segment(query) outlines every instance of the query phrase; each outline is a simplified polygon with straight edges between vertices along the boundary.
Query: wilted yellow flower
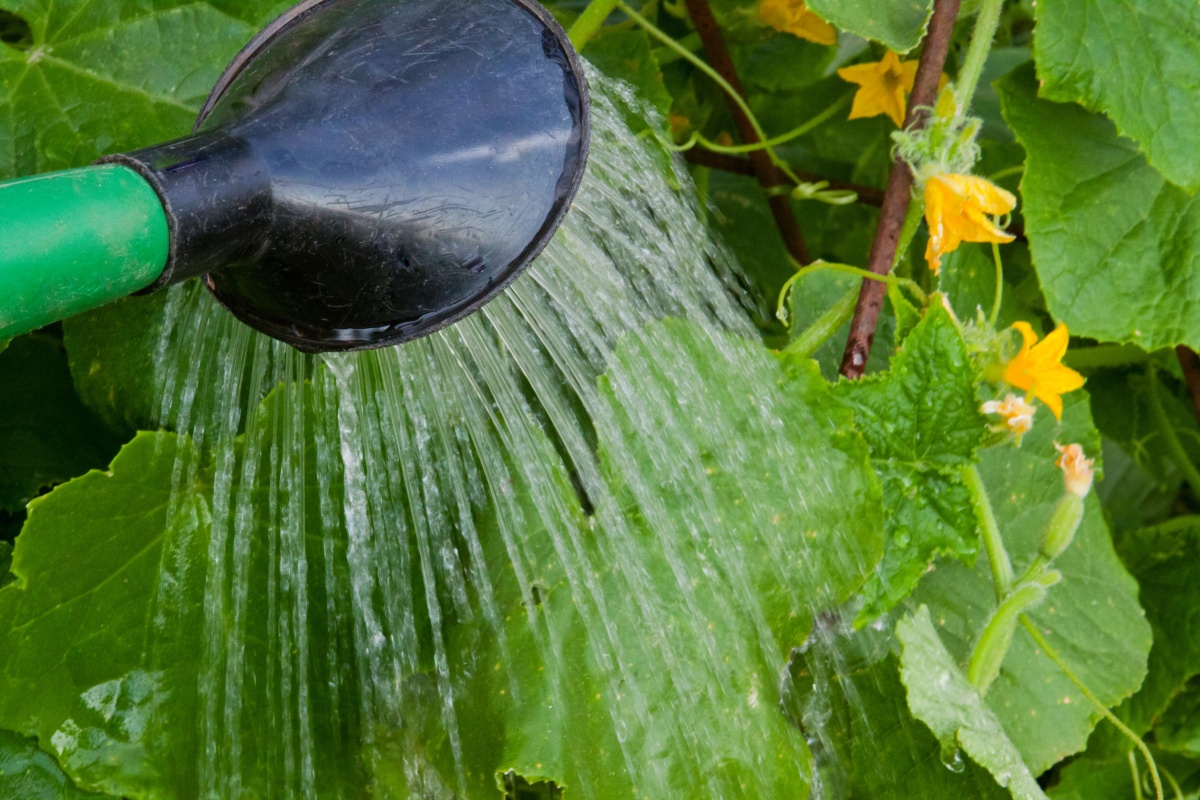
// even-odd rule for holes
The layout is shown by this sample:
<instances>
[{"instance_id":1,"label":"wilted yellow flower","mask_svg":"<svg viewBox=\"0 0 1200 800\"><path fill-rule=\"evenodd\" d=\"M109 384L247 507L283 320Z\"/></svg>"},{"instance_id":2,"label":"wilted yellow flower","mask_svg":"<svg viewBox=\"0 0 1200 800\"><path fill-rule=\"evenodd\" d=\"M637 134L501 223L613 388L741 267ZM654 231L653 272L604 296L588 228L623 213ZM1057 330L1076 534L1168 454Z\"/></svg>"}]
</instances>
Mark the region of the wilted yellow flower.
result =
<instances>
[{"instance_id":1,"label":"wilted yellow flower","mask_svg":"<svg viewBox=\"0 0 1200 800\"><path fill-rule=\"evenodd\" d=\"M888 51L881 61L842 68L837 71L838 75L845 80L860 86L855 95L849 119L872 117L881 114L887 114L899 128L903 126L906 110L907 95L912 91L918 66L918 61L901 62L894 52Z\"/></svg>"},{"instance_id":2,"label":"wilted yellow flower","mask_svg":"<svg viewBox=\"0 0 1200 800\"><path fill-rule=\"evenodd\" d=\"M803 0L761 0L759 8L759 17L766 24L778 31L790 34L823 45L834 45L837 39L836 30L827 22L809 10Z\"/></svg>"},{"instance_id":3,"label":"wilted yellow flower","mask_svg":"<svg viewBox=\"0 0 1200 800\"><path fill-rule=\"evenodd\" d=\"M1093 466L1094 460L1086 458L1081 445L1077 444L1071 444L1064 446L1054 443L1060 455L1055 464L1060 467L1064 474L1064 484L1067 491L1080 498L1085 497L1090 490L1094 476Z\"/></svg>"},{"instance_id":4,"label":"wilted yellow flower","mask_svg":"<svg viewBox=\"0 0 1200 800\"><path fill-rule=\"evenodd\" d=\"M1003 380L1010 385L1027 391L1031 395L1043 401L1051 410L1057 419L1061 419L1063 405L1061 395L1082 387L1085 380L1079 373L1061 364L1067 349L1069 333L1066 325L1062 324L1040 341L1028 323L1019 320L1012 326L1021 333L1023 340L1022 348L1004 369Z\"/></svg>"},{"instance_id":5,"label":"wilted yellow flower","mask_svg":"<svg viewBox=\"0 0 1200 800\"><path fill-rule=\"evenodd\" d=\"M1015 238L1000 229L989 216L1007 214L1015 208L1016 198L1009 192L980 177L942 172L926 181L925 194L926 207L925 214L930 234L926 257L935 275L940 270L941 256L956 249L963 241L1008 243Z\"/></svg>"},{"instance_id":6,"label":"wilted yellow flower","mask_svg":"<svg viewBox=\"0 0 1200 800\"><path fill-rule=\"evenodd\" d=\"M1035 407L1019 396L1010 393L1001 401L994 400L986 402L982 405L981 410L984 414L996 414L1000 416L1006 429L1014 434L1017 446L1019 446L1024 435L1033 428L1033 417L1036 411Z\"/></svg>"}]
</instances>

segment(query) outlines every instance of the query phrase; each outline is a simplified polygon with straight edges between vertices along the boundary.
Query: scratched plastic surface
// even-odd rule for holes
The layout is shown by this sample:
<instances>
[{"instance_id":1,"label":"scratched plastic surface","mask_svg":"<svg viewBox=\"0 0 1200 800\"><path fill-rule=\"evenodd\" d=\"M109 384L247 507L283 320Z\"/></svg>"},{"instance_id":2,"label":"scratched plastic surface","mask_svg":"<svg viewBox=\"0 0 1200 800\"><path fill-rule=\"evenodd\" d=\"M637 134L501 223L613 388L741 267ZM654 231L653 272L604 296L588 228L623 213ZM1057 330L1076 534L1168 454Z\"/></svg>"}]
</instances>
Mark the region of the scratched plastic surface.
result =
<instances>
[{"instance_id":1,"label":"scratched plastic surface","mask_svg":"<svg viewBox=\"0 0 1200 800\"><path fill-rule=\"evenodd\" d=\"M204 280L219 300L245 323L304 350L352 350L391 345L429 333L473 311L508 285L551 238L581 179L587 148L586 88L560 28L542 10L523 0L326 0L298 17L264 44L224 91L195 137L128 155L167 199L177 226L173 279L210 272Z\"/></svg>"}]
</instances>

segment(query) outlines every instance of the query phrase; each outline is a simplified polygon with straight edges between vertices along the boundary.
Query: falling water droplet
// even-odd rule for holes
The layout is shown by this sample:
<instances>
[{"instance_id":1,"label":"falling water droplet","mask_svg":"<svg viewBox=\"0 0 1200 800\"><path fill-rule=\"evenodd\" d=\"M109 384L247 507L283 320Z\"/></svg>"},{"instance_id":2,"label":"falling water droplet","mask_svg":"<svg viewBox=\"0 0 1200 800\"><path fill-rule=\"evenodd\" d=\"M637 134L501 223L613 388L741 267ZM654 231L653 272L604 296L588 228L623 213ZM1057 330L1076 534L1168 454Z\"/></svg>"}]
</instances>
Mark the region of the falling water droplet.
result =
<instances>
[{"instance_id":1,"label":"falling water droplet","mask_svg":"<svg viewBox=\"0 0 1200 800\"><path fill-rule=\"evenodd\" d=\"M942 744L941 753L941 760L944 766L953 773L962 773L965 769L965 763L961 751L954 742L946 742Z\"/></svg>"}]
</instances>

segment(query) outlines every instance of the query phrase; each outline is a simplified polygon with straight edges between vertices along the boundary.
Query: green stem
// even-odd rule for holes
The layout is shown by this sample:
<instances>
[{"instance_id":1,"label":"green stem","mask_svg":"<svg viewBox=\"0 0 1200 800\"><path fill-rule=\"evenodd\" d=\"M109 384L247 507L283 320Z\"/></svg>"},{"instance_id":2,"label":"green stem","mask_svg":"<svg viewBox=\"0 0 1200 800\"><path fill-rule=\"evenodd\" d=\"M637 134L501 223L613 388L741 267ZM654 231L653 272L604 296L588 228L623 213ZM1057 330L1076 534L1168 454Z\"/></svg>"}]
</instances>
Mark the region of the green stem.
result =
<instances>
[{"instance_id":1,"label":"green stem","mask_svg":"<svg viewBox=\"0 0 1200 800\"><path fill-rule=\"evenodd\" d=\"M622 0L616 0L615 6L641 26L650 34L706 75L728 94L743 113L773 164L796 185L804 183L778 155L768 143L767 135L746 101L718 72L702 59L689 51Z\"/></svg>"},{"instance_id":2,"label":"green stem","mask_svg":"<svg viewBox=\"0 0 1200 800\"><path fill-rule=\"evenodd\" d=\"M1043 572L1049 565L1051 561L1039 552L1023 574L1015 583L1019 584L1032 580Z\"/></svg>"},{"instance_id":3,"label":"green stem","mask_svg":"<svg viewBox=\"0 0 1200 800\"><path fill-rule=\"evenodd\" d=\"M1016 174L1022 174L1025 170L1025 164L1021 164L1000 170L988 176L987 180L994 183Z\"/></svg>"},{"instance_id":4,"label":"green stem","mask_svg":"<svg viewBox=\"0 0 1200 800\"><path fill-rule=\"evenodd\" d=\"M969 109L985 64L997 32L1004 0L981 0L974 30L964 62L955 85L955 98L963 115Z\"/></svg>"},{"instance_id":5,"label":"green stem","mask_svg":"<svg viewBox=\"0 0 1200 800\"><path fill-rule=\"evenodd\" d=\"M848 93L823 111L799 126L783 134L757 143L738 145L721 145L706 138L698 133L693 134L687 143L674 149L682 151L689 149L699 143L712 152L728 154L744 154L773 147L784 144L808 133L828 120L848 104L853 97L853 93Z\"/></svg>"},{"instance_id":6,"label":"green stem","mask_svg":"<svg viewBox=\"0 0 1200 800\"><path fill-rule=\"evenodd\" d=\"M615 0L614 5L645 29L648 33L689 62L721 87L734 101L747 117L752 127L760 140L765 142L768 138L743 97L711 66L685 48L622 0ZM597 3L602 0L593 0Z\"/></svg>"},{"instance_id":7,"label":"green stem","mask_svg":"<svg viewBox=\"0 0 1200 800\"><path fill-rule=\"evenodd\" d=\"M652 55L656 64L660 67L666 66L679 60L680 57L676 51L665 47L659 47L652 50ZM689 51L694 53L702 48L702 42L698 33L694 32L675 41Z\"/></svg>"},{"instance_id":8,"label":"green stem","mask_svg":"<svg viewBox=\"0 0 1200 800\"><path fill-rule=\"evenodd\" d=\"M1135 800L1144 800L1144 796L1141 787L1141 776L1137 764L1136 756L1132 750L1127 754L1130 767L1133 786L1135 796Z\"/></svg>"},{"instance_id":9,"label":"green stem","mask_svg":"<svg viewBox=\"0 0 1200 800\"><path fill-rule=\"evenodd\" d=\"M1171 772L1164 767L1161 770L1162 774L1171 786L1177 800L1184 800L1184 794L1182 789L1178 782L1174 777Z\"/></svg>"},{"instance_id":10,"label":"green stem","mask_svg":"<svg viewBox=\"0 0 1200 800\"><path fill-rule=\"evenodd\" d=\"M1146 536L1160 534L1170 534L1195 528L1200 527L1200 515L1183 515L1185 516L1176 517L1159 524L1141 529L1138 533L1139 536Z\"/></svg>"},{"instance_id":11,"label":"green stem","mask_svg":"<svg viewBox=\"0 0 1200 800\"><path fill-rule=\"evenodd\" d=\"M983 630L969 658L967 673L968 680L982 696L986 696L990 686L998 676L1005 657L1010 648L1017 623L1025 611L1041 603L1044 599L1048 588L1062 577L1056 570L1039 576L1036 581L1018 586L999 604Z\"/></svg>"},{"instance_id":12,"label":"green stem","mask_svg":"<svg viewBox=\"0 0 1200 800\"><path fill-rule=\"evenodd\" d=\"M982 532L983 543L989 559L997 601L1002 603L1012 589L1014 575L1012 565L1003 543L990 501L976 465L972 465L963 471L966 485L971 497Z\"/></svg>"},{"instance_id":13,"label":"green stem","mask_svg":"<svg viewBox=\"0 0 1200 800\"><path fill-rule=\"evenodd\" d=\"M859 292L859 286L854 286L802 333L779 353L783 358L810 358L823 344L834 336L852 318Z\"/></svg>"},{"instance_id":14,"label":"green stem","mask_svg":"<svg viewBox=\"0 0 1200 800\"><path fill-rule=\"evenodd\" d=\"M1140 750L1150 770L1156 793L1156 800L1163 800L1163 789L1157 766L1152 754L1141 738L1129 728L1106 707L1070 668L1062 658L1027 616L1022 615L1021 623L1044 653L1050 658L1076 687L1099 711L1111 723Z\"/></svg>"},{"instance_id":15,"label":"green stem","mask_svg":"<svg viewBox=\"0 0 1200 800\"><path fill-rule=\"evenodd\" d=\"M1063 360L1065 365L1077 370L1088 370L1103 367L1125 366L1135 364L1144 363L1151 359L1152 355L1136 345L1127 344L1125 345L1106 345L1076 350L1069 350Z\"/></svg>"},{"instance_id":16,"label":"green stem","mask_svg":"<svg viewBox=\"0 0 1200 800\"><path fill-rule=\"evenodd\" d=\"M621 0L593 0L577 19L568 32L568 36L576 51L582 51L588 42L596 35L603 24L619 4Z\"/></svg>"},{"instance_id":17,"label":"green stem","mask_svg":"<svg viewBox=\"0 0 1200 800\"><path fill-rule=\"evenodd\" d=\"M993 242L992 245L993 256L995 265L995 296L991 313L989 317L989 324L993 329L996 327L1001 309L1003 293L1003 267L999 247L997 243Z\"/></svg>"},{"instance_id":18,"label":"green stem","mask_svg":"<svg viewBox=\"0 0 1200 800\"><path fill-rule=\"evenodd\" d=\"M913 280L892 274L881 275L851 265L834 262L817 261L807 266L800 266L793 261L793 265L799 269L785 284L781 292L779 301L781 307L786 295L790 290L795 282L808 274L819 271L830 271L854 276L862 279L878 281L890 285L900 286L909 289L922 305L927 304L928 298L922 287Z\"/></svg>"},{"instance_id":19,"label":"green stem","mask_svg":"<svg viewBox=\"0 0 1200 800\"><path fill-rule=\"evenodd\" d=\"M1156 369L1152 364L1148 370L1149 382L1148 403L1157 428L1167 446L1168 450L1194 493L1200 497L1200 472L1185 451L1168 417L1158 394L1158 385Z\"/></svg>"},{"instance_id":20,"label":"green stem","mask_svg":"<svg viewBox=\"0 0 1200 800\"><path fill-rule=\"evenodd\" d=\"M923 218L924 206L923 200L913 198L909 201L899 237L896 251L892 265L893 270L897 267L909 249Z\"/></svg>"}]
</instances>

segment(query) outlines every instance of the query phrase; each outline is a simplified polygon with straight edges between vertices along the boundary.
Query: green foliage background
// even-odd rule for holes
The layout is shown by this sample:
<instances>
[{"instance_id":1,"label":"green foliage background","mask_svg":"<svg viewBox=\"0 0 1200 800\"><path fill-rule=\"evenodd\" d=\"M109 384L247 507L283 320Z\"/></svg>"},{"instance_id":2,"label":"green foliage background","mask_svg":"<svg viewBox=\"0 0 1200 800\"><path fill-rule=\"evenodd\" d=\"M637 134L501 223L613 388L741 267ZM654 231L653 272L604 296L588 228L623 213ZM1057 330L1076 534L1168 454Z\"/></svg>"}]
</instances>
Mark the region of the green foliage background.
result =
<instances>
[{"instance_id":1,"label":"green foliage background","mask_svg":"<svg viewBox=\"0 0 1200 800\"><path fill-rule=\"evenodd\" d=\"M780 407L796 446L827 469L844 494L841 508L816 508L806 525L846 531L872 571L839 570L854 559L831 545L810 574L797 569L790 590L819 596L841 622L788 619L770 568L751 583L773 615L768 623L781 648L796 648L788 665L737 661L729 666L738 688L786 670L779 701L755 708L712 706L707 712L761 738L764 757L810 749L802 763L777 757L774 797L802 797L818 779L833 798L1142 798L1147 774L1130 743L1020 628L987 697L979 697L960 672L995 603L966 471L979 470L1018 574L1028 565L1061 489L1052 442L1081 442L1105 467L1073 545L1054 565L1064 576L1030 618L1100 702L1149 744L1175 796L1200 797L1200 433L1172 347L1200 348L1200 4L1181 0L1008 0L973 110L982 119L979 172L1019 195L1024 239L1004 248L1003 326L1022 318L1043 332L1064 321L1075 337L1067 362L1088 376L1088 388L1070 396L1060 424L1043 409L1019 451L1000 444L977 409L988 393L961 328L936 299L926 311L893 294L863 382L836 381L844 327L807 358L777 357L857 282L825 272L804 278L792 296L789 329L772 312L793 269L754 179L697 166L692 173L714 227L740 260L762 340L737 345ZM157 401L148 385L145 318L154 299L134 301L17 339L0 351L0 724L0 797L188 797L192 732L163 731L158 751L116 748L109 757L58 748L52 740L65 720L122 740L122 714L88 721L79 693L119 674L131 677L111 689L117 705L148 691L133 673L165 552L184 540L200 548L211 487L206 465L166 517L176 433L146 430ZM181 136L228 58L288 3L271 0L0 0L0 179L83 165L99 156ZM826 48L762 26L749 0L712 0L753 109L769 133L791 130L849 94L835 67L918 48L933 3L913 0L812 0L809 5L840 28L840 43ZM634 794L610 728L598 665L583 664L565 710L539 716L480 690L464 755L474 797L501 796L495 776L509 772L566 788L588 781L607 798ZM735 130L720 89L686 60L617 12L583 50L598 70L632 84L661 116L648 133L668 142L698 131L713 141ZM843 112L777 149L795 170L878 189L886 182L894 127L885 117L850 121ZM991 308L996 292L990 252L968 244L946 259L940 282L924 266L921 234L896 270L929 291L942 290L960 321ZM829 262L863 265L878 215L871 206L793 202L813 254ZM661 333L677 344L679 374L701 374L722 425L735 430L746 411L702 334L672 320ZM748 531L776 502L785 465L764 456L762 474L730 474L718 490ZM196 603L182 603L172 664L162 675L181 716L195 710ZM542 621L583 651L579 620L562 575L546 571ZM717 741L709 764L680 765L673 790L699 798L714 785L736 786L742 765L720 763ZM681 3L649 2L643 11L689 51L704 55ZM961 64L978 3L965 2L946 70L953 78ZM752 622L728 618L718 634L742 655ZM536 658L518 666L527 695L547 694ZM480 633L463 628L450 652L475 657ZM599 385L604 393L630 368L620 351ZM353 773L355 756L342 743L323 755ZM551 3L565 25L575 21L585 2ZM687 486L663 501L677 511L684 539ZM500 585L496 597L507 610L523 606L518 589ZM667 571L647 535L645 561L652 576ZM514 650L528 631L522 610L508 635ZM655 476L653 453L633 465L606 464ZM670 391L677 374L644 378ZM431 759L446 747L429 734ZM694 681L716 680L697 664Z\"/></svg>"}]
</instances>

